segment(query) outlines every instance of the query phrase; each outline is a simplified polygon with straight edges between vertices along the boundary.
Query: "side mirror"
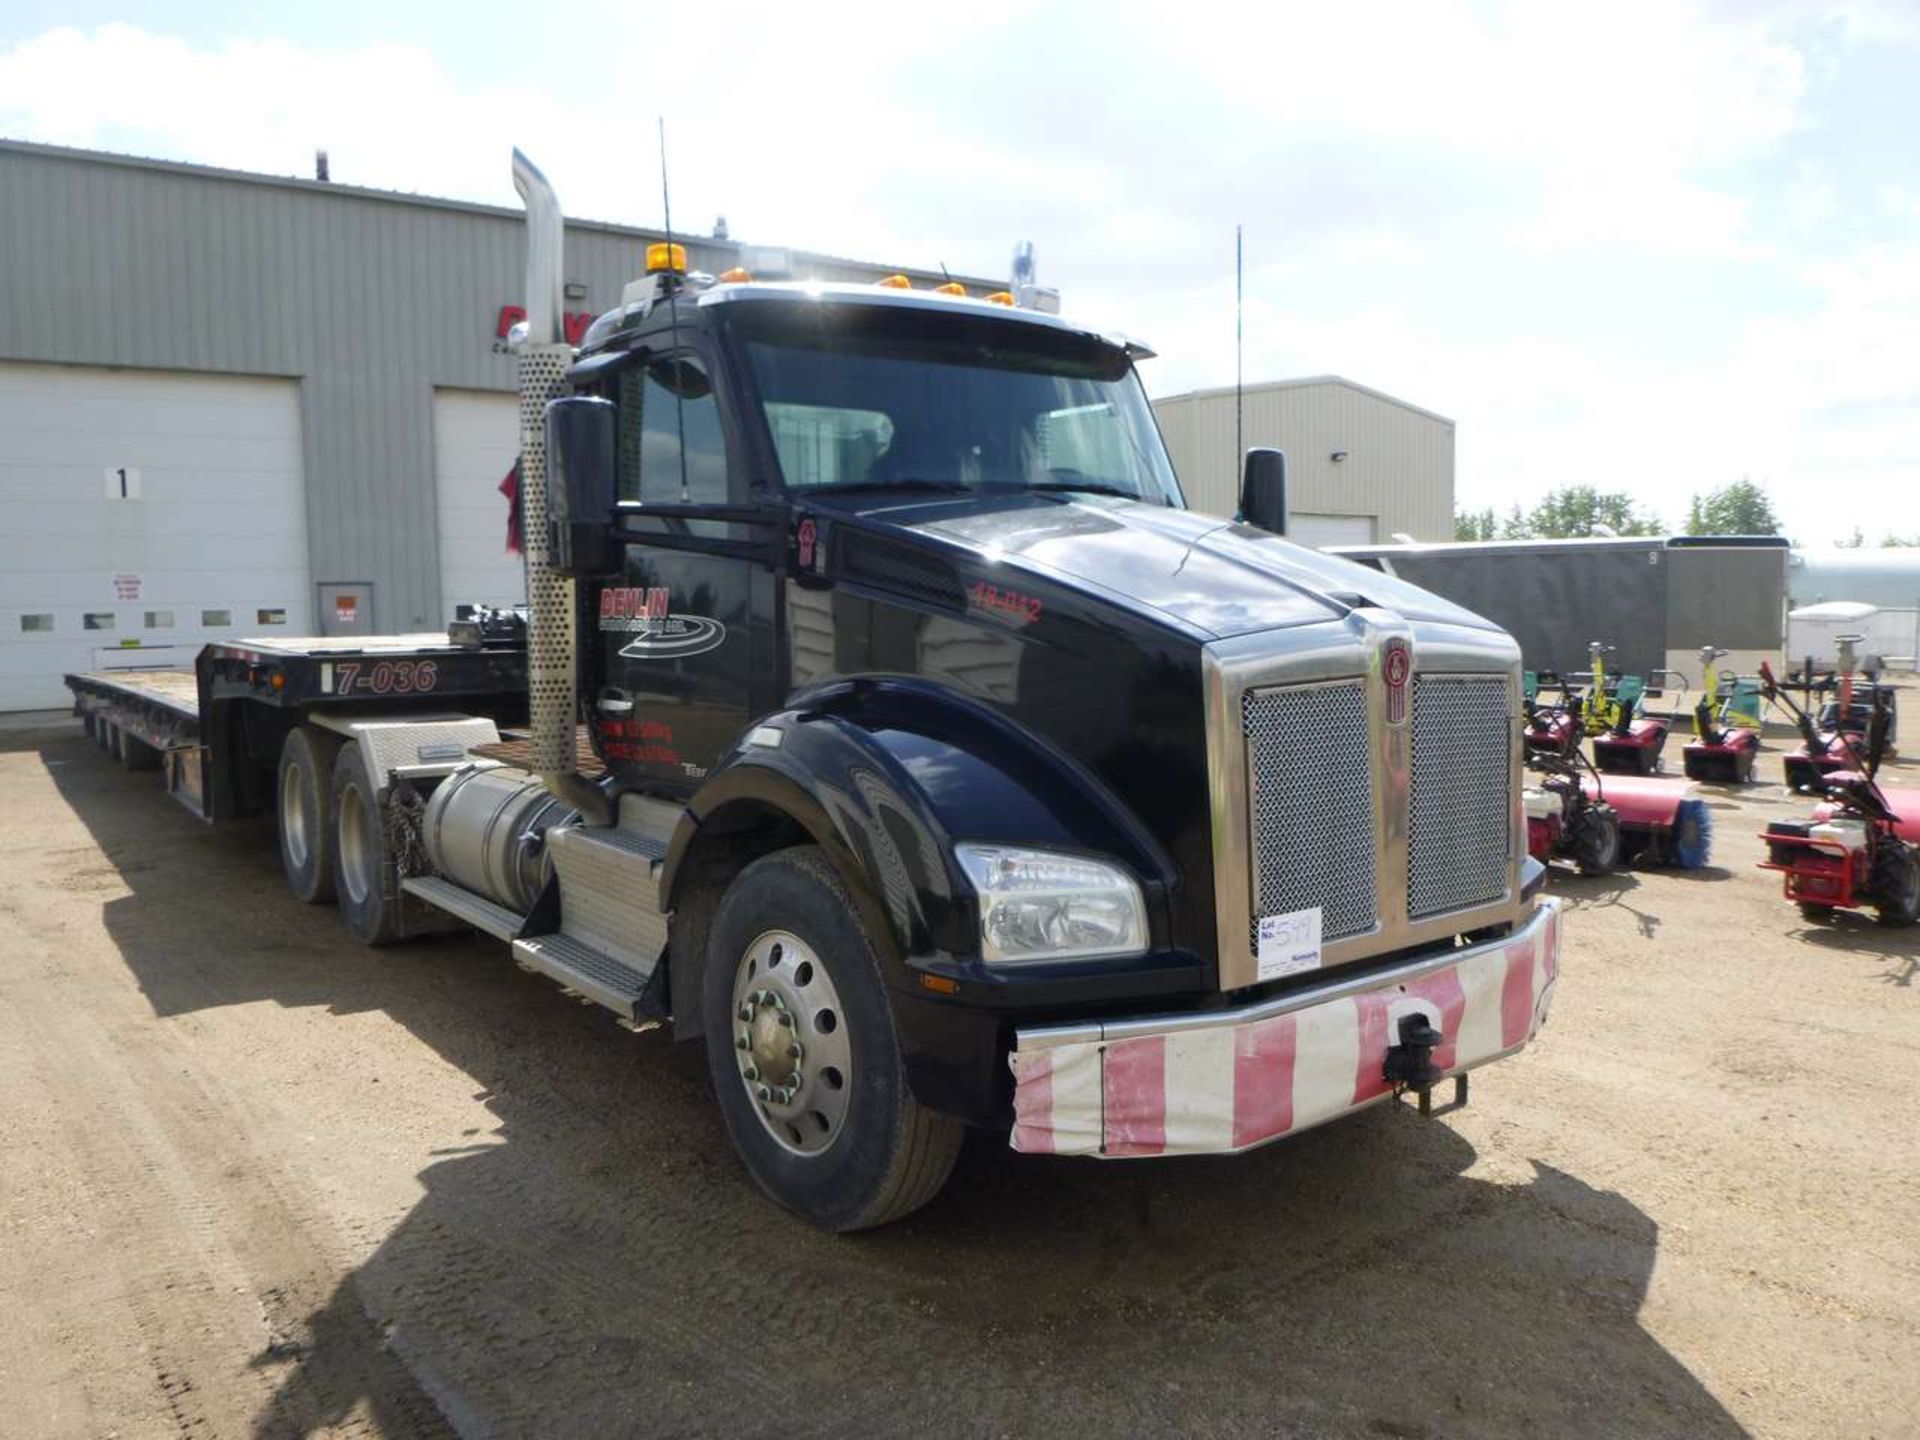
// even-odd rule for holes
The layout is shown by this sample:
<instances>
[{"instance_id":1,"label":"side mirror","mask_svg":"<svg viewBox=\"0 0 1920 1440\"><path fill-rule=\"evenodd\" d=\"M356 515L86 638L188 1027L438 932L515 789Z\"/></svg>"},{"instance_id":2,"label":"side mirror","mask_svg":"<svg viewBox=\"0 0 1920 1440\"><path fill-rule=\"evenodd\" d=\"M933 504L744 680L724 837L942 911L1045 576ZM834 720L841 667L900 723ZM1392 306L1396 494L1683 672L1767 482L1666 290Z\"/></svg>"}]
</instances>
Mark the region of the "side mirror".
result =
<instances>
[{"instance_id":1,"label":"side mirror","mask_svg":"<svg viewBox=\"0 0 1920 1440\"><path fill-rule=\"evenodd\" d=\"M614 403L597 397L567 397L550 402L546 411L548 552L552 570L571 578L597 577L618 572L622 553L612 529L616 489L616 432Z\"/></svg>"},{"instance_id":2,"label":"side mirror","mask_svg":"<svg viewBox=\"0 0 1920 1440\"><path fill-rule=\"evenodd\" d=\"M1285 453L1279 450L1268 448L1249 448L1245 456L1239 520L1274 534L1284 536L1288 528L1288 510Z\"/></svg>"}]
</instances>

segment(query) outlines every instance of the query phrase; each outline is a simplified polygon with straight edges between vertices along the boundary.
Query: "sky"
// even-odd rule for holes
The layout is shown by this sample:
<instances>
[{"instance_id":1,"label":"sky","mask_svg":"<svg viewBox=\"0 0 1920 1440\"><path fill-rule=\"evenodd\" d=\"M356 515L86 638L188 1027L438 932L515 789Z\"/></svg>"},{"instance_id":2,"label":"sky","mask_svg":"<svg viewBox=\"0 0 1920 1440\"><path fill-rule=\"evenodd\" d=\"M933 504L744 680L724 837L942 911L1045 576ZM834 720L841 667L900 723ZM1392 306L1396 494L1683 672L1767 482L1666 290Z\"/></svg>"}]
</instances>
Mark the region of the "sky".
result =
<instances>
[{"instance_id":1,"label":"sky","mask_svg":"<svg viewBox=\"0 0 1920 1440\"><path fill-rule=\"evenodd\" d=\"M723 213L736 240L999 276L1022 239L1071 315L1142 338L1160 352L1142 370L1156 396L1235 381L1234 227L1245 233L1244 371L1248 381L1339 373L1455 419L1458 504L1504 510L1570 483L1623 491L1676 528L1692 495L1746 476L1767 486L1793 537L1808 544L1920 531L1920 0L1550 3L1063 4L984 0L948 10L850 0L830 6L571 4L545 12L467 4L279 6L188 0L159 5L13 0L0 13L0 136L305 176L325 147L335 181L514 205L506 155L518 143L545 169L571 216L652 225L662 220L657 120L667 124L675 225L702 231Z\"/></svg>"}]
</instances>

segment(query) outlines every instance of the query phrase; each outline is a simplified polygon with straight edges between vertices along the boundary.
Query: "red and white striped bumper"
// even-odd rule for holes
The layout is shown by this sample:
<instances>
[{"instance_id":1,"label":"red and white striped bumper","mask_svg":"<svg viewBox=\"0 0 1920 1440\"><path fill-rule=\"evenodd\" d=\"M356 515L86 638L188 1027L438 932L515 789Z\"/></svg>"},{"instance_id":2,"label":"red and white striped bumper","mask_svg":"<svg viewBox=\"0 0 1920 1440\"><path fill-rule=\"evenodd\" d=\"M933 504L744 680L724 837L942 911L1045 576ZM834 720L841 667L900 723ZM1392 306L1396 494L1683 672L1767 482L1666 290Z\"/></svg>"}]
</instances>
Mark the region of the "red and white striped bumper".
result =
<instances>
[{"instance_id":1,"label":"red and white striped bumper","mask_svg":"<svg viewBox=\"0 0 1920 1440\"><path fill-rule=\"evenodd\" d=\"M1503 939L1353 982L1336 982L1238 1010L1021 1029L1010 1059L1016 1081L1012 1148L1025 1152L1114 1157L1236 1152L1339 1118L1390 1094L1382 1066L1403 1015L1421 1010L1445 1038L1431 1058L1442 1073L1457 1074L1523 1049L1546 1019L1557 979L1558 901L1543 898L1523 929Z\"/></svg>"}]
</instances>

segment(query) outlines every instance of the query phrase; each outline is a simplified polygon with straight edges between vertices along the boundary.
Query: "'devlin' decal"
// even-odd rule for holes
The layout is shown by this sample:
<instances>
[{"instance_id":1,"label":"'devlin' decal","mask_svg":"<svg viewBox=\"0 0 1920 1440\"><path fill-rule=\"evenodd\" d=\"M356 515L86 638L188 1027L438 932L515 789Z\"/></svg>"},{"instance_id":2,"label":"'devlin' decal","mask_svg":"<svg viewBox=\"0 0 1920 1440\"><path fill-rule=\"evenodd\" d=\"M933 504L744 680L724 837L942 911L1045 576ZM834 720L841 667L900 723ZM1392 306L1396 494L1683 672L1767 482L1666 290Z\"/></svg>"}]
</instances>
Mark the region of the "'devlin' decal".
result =
<instances>
[{"instance_id":1,"label":"'devlin' decal","mask_svg":"<svg viewBox=\"0 0 1920 1440\"><path fill-rule=\"evenodd\" d=\"M622 658L643 659L685 658L716 649L726 638L726 626L709 617L670 613L670 591L664 587L609 587L601 593L599 627L603 632L628 633L633 636L618 652Z\"/></svg>"}]
</instances>

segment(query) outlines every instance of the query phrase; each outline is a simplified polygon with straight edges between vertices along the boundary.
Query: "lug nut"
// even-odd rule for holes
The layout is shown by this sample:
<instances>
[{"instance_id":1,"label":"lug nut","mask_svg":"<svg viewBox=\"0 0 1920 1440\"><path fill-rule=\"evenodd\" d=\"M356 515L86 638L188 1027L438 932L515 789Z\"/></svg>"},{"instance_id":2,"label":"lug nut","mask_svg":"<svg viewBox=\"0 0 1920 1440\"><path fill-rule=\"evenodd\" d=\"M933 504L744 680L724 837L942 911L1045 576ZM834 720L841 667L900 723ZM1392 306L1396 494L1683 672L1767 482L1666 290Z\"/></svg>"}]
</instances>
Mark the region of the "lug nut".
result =
<instances>
[{"instance_id":1,"label":"lug nut","mask_svg":"<svg viewBox=\"0 0 1920 1440\"><path fill-rule=\"evenodd\" d=\"M778 1012L776 1018L779 1025L785 1028L791 1028L794 1022L791 1013L781 1008Z\"/></svg>"},{"instance_id":2,"label":"lug nut","mask_svg":"<svg viewBox=\"0 0 1920 1440\"><path fill-rule=\"evenodd\" d=\"M772 1098L772 1093L769 1087L763 1085L758 1088L757 1094L759 1099L763 1102L769 1102Z\"/></svg>"},{"instance_id":3,"label":"lug nut","mask_svg":"<svg viewBox=\"0 0 1920 1440\"><path fill-rule=\"evenodd\" d=\"M756 1066L750 1062L743 1069L742 1074L750 1083L759 1080L759 1073Z\"/></svg>"},{"instance_id":4,"label":"lug nut","mask_svg":"<svg viewBox=\"0 0 1920 1440\"><path fill-rule=\"evenodd\" d=\"M736 1049L746 1052L750 1047L750 1043L747 1037L743 1036L736 1040Z\"/></svg>"},{"instance_id":5,"label":"lug nut","mask_svg":"<svg viewBox=\"0 0 1920 1440\"><path fill-rule=\"evenodd\" d=\"M788 1045L787 1052L788 1057L797 1061L803 1057L803 1048L797 1043Z\"/></svg>"},{"instance_id":6,"label":"lug nut","mask_svg":"<svg viewBox=\"0 0 1920 1440\"><path fill-rule=\"evenodd\" d=\"M742 1005L737 1013L739 1019L744 1023L752 1021L754 1013L753 1004L751 1000Z\"/></svg>"}]
</instances>

